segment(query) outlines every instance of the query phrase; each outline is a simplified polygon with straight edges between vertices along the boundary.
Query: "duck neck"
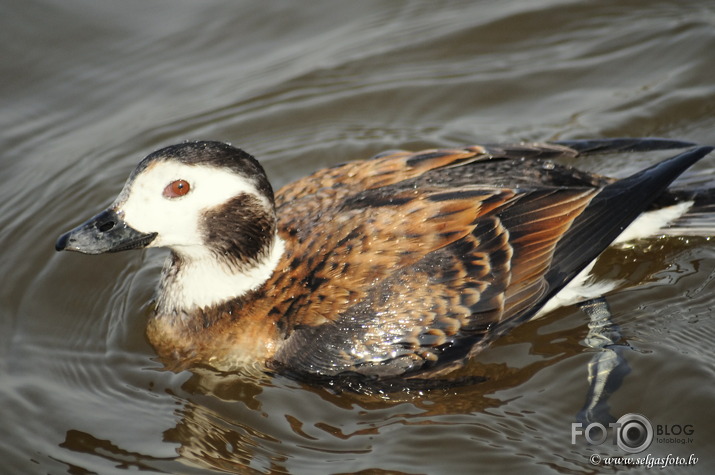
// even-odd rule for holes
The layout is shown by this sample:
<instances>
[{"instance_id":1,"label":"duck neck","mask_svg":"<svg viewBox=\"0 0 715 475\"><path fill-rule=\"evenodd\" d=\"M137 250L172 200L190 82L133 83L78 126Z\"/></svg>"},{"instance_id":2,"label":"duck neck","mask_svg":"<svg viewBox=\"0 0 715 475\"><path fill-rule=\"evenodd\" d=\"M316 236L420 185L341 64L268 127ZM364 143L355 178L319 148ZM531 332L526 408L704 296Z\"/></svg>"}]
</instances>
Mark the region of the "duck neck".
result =
<instances>
[{"instance_id":1,"label":"duck neck","mask_svg":"<svg viewBox=\"0 0 715 475\"><path fill-rule=\"evenodd\" d=\"M166 262L161 277L156 305L156 317L174 320L184 320L206 308L217 307L243 297L259 288L270 278L277 266L284 251L284 241L275 235L252 260L237 260L229 256L208 250L197 253L173 250Z\"/></svg>"}]
</instances>

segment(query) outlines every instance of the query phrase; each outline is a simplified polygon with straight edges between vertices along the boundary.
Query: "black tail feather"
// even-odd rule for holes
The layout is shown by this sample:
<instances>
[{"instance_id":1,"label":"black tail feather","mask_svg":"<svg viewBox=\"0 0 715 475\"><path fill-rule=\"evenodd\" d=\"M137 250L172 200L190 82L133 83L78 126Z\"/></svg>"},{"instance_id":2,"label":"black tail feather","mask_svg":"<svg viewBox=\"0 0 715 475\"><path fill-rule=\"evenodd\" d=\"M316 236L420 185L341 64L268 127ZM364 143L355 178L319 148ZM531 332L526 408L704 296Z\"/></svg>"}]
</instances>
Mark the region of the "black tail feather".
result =
<instances>
[{"instance_id":1,"label":"black tail feather","mask_svg":"<svg viewBox=\"0 0 715 475\"><path fill-rule=\"evenodd\" d=\"M639 215L684 171L711 151L713 147L698 147L682 153L605 187L591 202L581 215L575 219L573 225L561 240L555 251L552 266L545 276L549 286L549 298L554 295L592 261Z\"/></svg>"},{"instance_id":2,"label":"black tail feather","mask_svg":"<svg viewBox=\"0 0 715 475\"><path fill-rule=\"evenodd\" d=\"M577 151L581 154L616 153L619 152L640 152L675 149L693 147L698 144L683 141L660 138L615 138L611 139L587 140L571 140L548 142L558 145L565 146Z\"/></svg>"}]
</instances>

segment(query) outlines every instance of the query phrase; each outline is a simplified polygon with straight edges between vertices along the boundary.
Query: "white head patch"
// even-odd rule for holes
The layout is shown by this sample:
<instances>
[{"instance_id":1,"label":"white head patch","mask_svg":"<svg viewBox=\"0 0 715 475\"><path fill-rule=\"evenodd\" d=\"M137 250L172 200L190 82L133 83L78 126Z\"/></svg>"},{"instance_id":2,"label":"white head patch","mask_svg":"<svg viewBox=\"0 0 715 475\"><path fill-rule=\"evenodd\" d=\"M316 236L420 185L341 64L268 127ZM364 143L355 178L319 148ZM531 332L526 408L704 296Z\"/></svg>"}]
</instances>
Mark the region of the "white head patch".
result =
<instances>
[{"instance_id":1,"label":"white head patch","mask_svg":"<svg viewBox=\"0 0 715 475\"><path fill-rule=\"evenodd\" d=\"M202 216L207 210L220 206L236 196L245 193L258 197L269 210L271 205L266 197L259 192L251 179L240 175L230 170L204 165L191 165L173 161L158 161L150 164L126 184L113 206L127 224L138 231L146 233L158 233L150 247L170 247L180 253L189 256L202 253L205 246L204 239L200 226ZM176 180L185 180L191 188L186 195L172 198L166 197L163 193L166 187Z\"/></svg>"}]
</instances>

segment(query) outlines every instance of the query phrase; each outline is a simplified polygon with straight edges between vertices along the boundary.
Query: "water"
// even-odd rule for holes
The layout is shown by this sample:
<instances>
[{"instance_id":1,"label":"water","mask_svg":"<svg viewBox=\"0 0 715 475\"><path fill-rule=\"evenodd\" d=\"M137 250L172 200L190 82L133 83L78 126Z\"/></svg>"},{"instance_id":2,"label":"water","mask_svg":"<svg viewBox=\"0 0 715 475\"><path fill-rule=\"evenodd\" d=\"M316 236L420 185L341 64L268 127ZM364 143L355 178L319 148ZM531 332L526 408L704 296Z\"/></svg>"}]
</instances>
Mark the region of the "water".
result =
<instances>
[{"instance_id":1,"label":"water","mask_svg":"<svg viewBox=\"0 0 715 475\"><path fill-rule=\"evenodd\" d=\"M715 8L711 2L586 2L549 0L502 2L248 2L172 0L101 2L88 0L7 0L0 16L0 94L3 106L0 116L0 276L0 473L355 473L467 473L472 472L595 473L588 456L623 454L608 443L598 447L571 443L571 426L587 392L586 368L592 353L581 344L588 330L582 313L571 307L517 329L470 364L467 372L489 375L486 383L426 392L407 392L386 397L336 394L283 379L216 374L208 370L176 373L163 369L143 335L149 303L165 253L158 251L91 257L53 252L54 237L111 202L140 157L157 148L186 139L227 139L259 157L277 187L322 166L370 156L384 149L446 147L484 142L620 136L664 136L715 144L715 85L712 74L715 45ZM714 359L715 251L710 240L668 238L605 254L597 272L625 280L623 287L608 296L616 319L633 350L626 352L631 372L610 402L614 416L638 411L660 425L694 425L693 440L683 444L653 442L648 454L700 457L696 467L674 467L690 474L715 471ZM581 165L622 176L651 162L648 155L617 160L601 156ZM715 169L712 157L697 166L702 174Z\"/></svg>"}]
</instances>

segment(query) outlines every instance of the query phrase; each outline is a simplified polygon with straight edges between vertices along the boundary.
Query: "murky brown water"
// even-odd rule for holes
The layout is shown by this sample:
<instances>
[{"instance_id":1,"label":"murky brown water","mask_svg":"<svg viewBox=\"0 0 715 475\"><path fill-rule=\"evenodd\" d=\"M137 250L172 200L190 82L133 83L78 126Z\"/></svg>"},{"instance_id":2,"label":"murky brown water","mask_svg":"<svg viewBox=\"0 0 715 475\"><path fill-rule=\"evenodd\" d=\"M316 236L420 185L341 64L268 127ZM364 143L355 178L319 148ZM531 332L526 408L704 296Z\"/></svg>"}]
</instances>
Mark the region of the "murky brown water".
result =
<instances>
[{"instance_id":1,"label":"murky brown water","mask_svg":"<svg viewBox=\"0 0 715 475\"><path fill-rule=\"evenodd\" d=\"M664 136L715 144L715 6L711 1L585 2L548 0L501 2L248 2L172 0L101 2L89 0L9 0L0 7L0 167L0 471L4 473L121 473L128 471L179 473L350 473L359 471L421 473L537 473L610 471L589 465L590 454L621 454L615 446L571 445L571 425L587 394L586 367L593 353L582 344L588 325L580 311L568 307L518 329L470 364L469 371L489 374L487 383L436 391L398 394L384 398L332 393L279 378L263 381L205 371L174 373L163 370L143 335L147 308L165 254L160 251L91 257L53 252L54 237L111 201L138 160L146 153L173 142L200 138L228 140L258 156L277 187L318 167L372 155L384 149L453 146L483 142L619 136ZM635 249L608 252L598 266L602 274L626 279L626 286L608 296L617 322L634 350L626 353L631 372L610 402L613 415L638 412L661 425L693 425L692 441L683 444L654 442L647 452L655 457L696 455L700 462L681 473L713 473L715 433L715 249L708 239L670 239L649 240ZM649 156L630 156L626 161L600 156L586 166L620 176L649 163ZM697 167L715 171L715 159L709 158Z\"/></svg>"}]
</instances>

